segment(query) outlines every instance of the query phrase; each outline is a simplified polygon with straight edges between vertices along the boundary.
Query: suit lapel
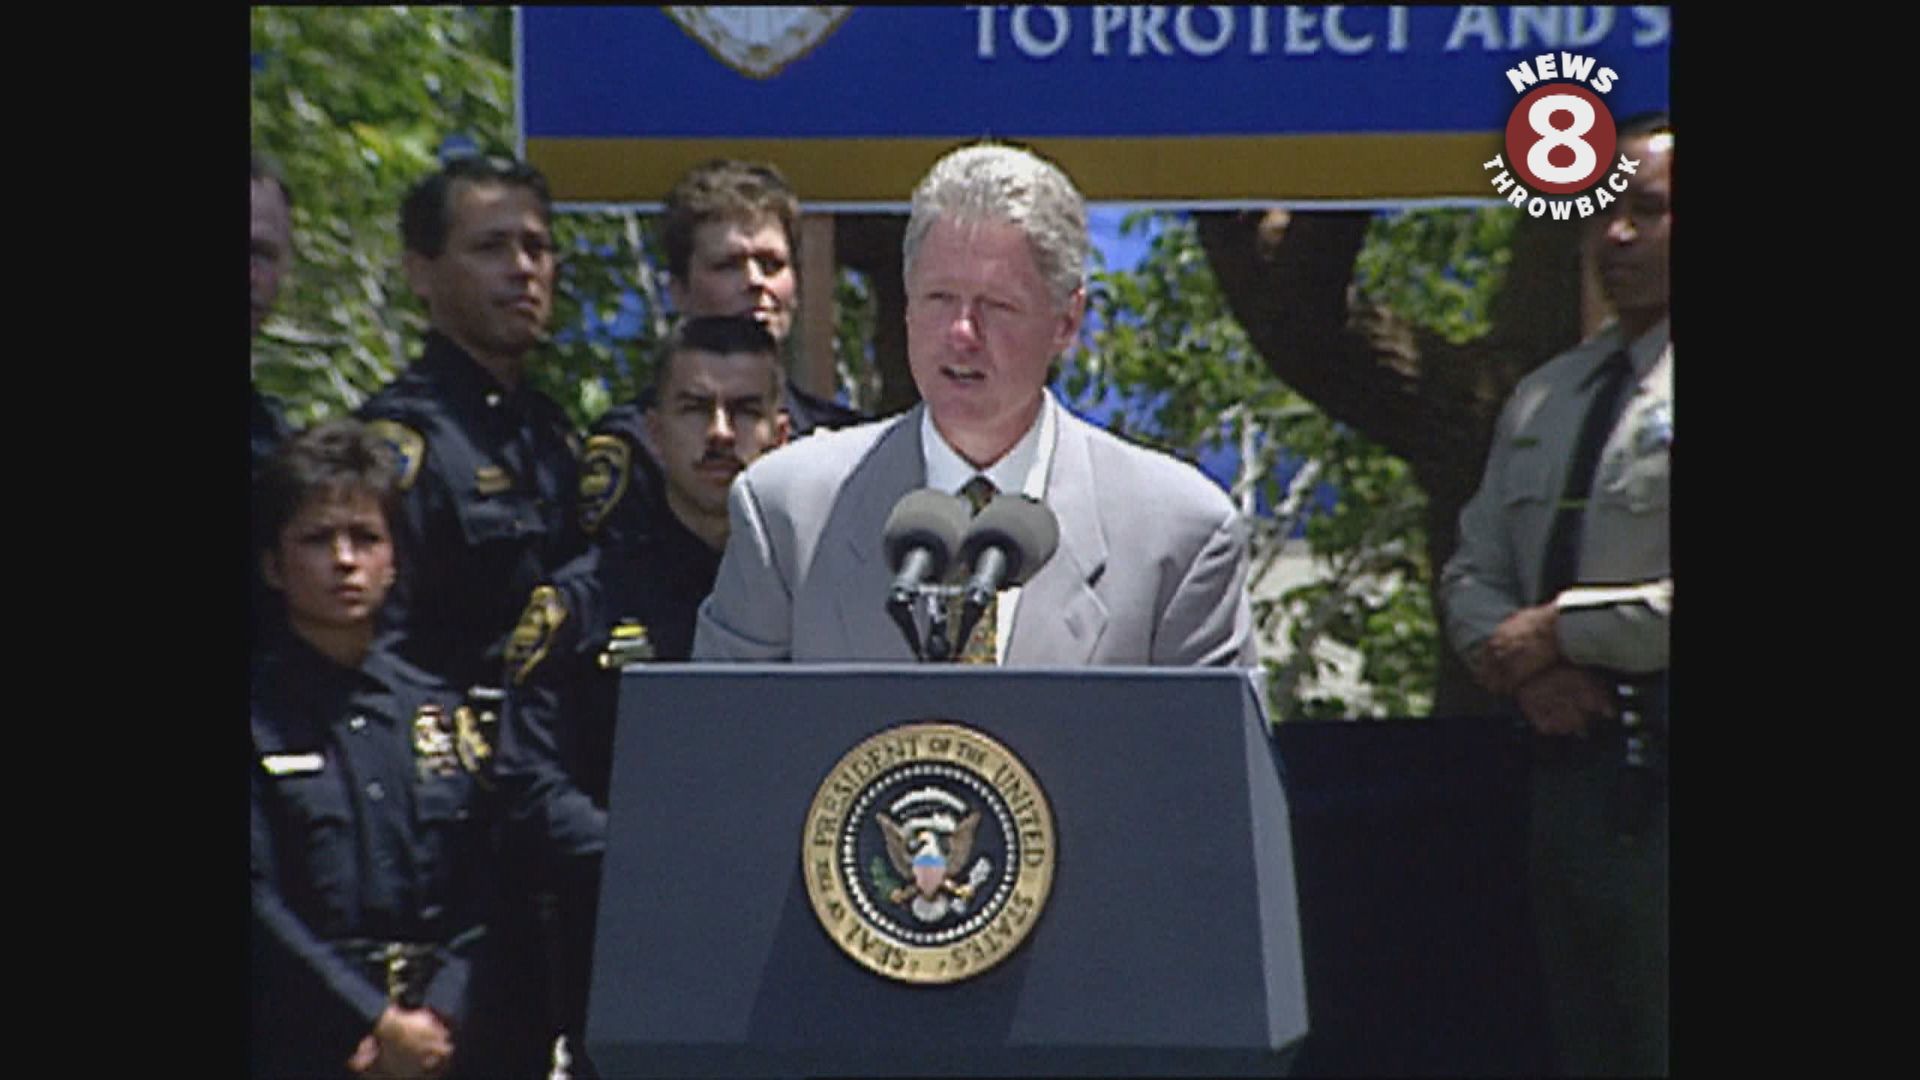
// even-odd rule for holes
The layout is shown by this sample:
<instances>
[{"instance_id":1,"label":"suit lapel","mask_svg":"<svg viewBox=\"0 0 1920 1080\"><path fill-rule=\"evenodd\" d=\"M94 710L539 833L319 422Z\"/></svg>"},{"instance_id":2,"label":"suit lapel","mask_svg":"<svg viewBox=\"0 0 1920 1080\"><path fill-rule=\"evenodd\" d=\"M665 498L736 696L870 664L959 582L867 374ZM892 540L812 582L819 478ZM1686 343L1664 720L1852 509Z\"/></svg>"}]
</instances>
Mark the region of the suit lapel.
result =
<instances>
[{"instance_id":1,"label":"suit lapel","mask_svg":"<svg viewBox=\"0 0 1920 1080\"><path fill-rule=\"evenodd\" d=\"M1056 664L1072 666L1090 663L1107 622L1107 609L1093 588L1108 564L1108 547L1100 519L1087 425L1062 406L1058 408L1056 443L1046 488L1046 502L1059 523L1059 544L1053 557L1022 590L1006 655L1007 663L1026 665Z\"/></svg>"},{"instance_id":2,"label":"suit lapel","mask_svg":"<svg viewBox=\"0 0 1920 1080\"><path fill-rule=\"evenodd\" d=\"M824 536L845 538L837 557L847 560L844 568L828 574L823 580L845 583L835 591L834 601L848 647L846 655L911 661L912 657L904 639L884 611L886 588L890 578L881 541L887 520L895 504L908 492L924 485L925 468L920 446L920 413L924 406L917 406L884 434L855 468L842 489L851 499L836 509Z\"/></svg>"}]
</instances>

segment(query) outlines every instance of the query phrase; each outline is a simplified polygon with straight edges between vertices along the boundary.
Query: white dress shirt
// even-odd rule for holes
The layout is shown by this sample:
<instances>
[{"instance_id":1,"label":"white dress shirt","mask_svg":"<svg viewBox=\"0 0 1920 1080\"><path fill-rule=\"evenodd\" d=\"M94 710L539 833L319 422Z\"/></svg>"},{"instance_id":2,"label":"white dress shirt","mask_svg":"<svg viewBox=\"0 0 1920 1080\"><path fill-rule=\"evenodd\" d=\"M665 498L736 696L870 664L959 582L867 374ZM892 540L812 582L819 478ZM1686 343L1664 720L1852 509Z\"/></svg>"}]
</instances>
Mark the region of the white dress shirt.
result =
<instances>
[{"instance_id":1,"label":"white dress shirt","mask_svg":"<svg viewBox=\"0 0 1920 1080\"><path fill-rule=\"evenodd\" d=\"M976 468L951 447L932 421L931 410L922 410L921 439L927 486L956 494L976 475L984 474L1000 492L1019 492L1044 502L1056 438L1058 405L1051 393L1042 389L1042 403L1034 422L1006 454L983 470ZM1003 590L999 596L995 627L996 663L1003 663L1021 590L1017 587Z\"/></svg>"}]
</instances>

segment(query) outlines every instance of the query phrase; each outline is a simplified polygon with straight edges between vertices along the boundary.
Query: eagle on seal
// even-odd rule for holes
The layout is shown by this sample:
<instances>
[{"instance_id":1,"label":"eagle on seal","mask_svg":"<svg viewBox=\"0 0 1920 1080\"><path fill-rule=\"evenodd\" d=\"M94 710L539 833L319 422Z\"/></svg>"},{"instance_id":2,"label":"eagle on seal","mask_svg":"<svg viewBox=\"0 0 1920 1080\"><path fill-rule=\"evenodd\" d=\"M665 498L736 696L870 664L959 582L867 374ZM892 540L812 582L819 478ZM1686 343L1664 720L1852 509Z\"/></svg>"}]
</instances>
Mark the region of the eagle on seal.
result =
<instances>
[{"instance_id":1,"label":"eagle on seal","mask_svg":"<svg viewBox=\"0 0 1920 1080\"><path fill-rule=\"evenodd\" d=\"M967 863L981 815L976 809L952 828L943 845L941 832L935 828L917 827L911 834L884 813L876 815L884 835L889 862L908 883L893 891L888 899L895 904L907 903L917 892L922 900L933 901L945 891L962 900L970 899L974 884L955 880Z\"/></svg>"}]
</instances>

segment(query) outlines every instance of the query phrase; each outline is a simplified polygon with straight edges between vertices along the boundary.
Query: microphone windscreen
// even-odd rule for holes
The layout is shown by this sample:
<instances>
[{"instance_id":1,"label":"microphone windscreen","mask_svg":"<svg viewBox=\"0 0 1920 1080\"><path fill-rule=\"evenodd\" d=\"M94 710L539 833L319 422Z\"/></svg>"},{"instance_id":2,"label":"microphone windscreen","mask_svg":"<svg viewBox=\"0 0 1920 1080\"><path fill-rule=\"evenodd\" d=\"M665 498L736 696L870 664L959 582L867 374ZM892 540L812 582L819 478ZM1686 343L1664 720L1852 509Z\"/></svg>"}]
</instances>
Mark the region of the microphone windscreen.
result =
<instances>
[{"instance_id":1,"label":"microphone windscreen","mask_svg":"<svg viewBox=\"0 0 1920 1080\"><path fill-rule=\"evenodd\" d=\"M963 564L972 565L987 546L1000 546L1010 559L1007 586L1023 585L1053 556L1058 542L1058 524L1054 514L1045 504L1024 494L1004 493L992 499L973 519L960 544L960 558Z\"/></svg>"},{"instance_id":2,"label":"microphone windscreen","mask_svg":"<svg viewBox=\"0 0 1920 1080\"><path fill-rule=\"evenodd\" d=\"M958 549L971 515L971 505L960 496L930 488L922 488L910 492L899 500L891 511L883 530L883 544L890 571L897 573L908 552L915 547L925 548L934 559L929 575L936 579L942 574Z\"/></svg>"}]
</instances>

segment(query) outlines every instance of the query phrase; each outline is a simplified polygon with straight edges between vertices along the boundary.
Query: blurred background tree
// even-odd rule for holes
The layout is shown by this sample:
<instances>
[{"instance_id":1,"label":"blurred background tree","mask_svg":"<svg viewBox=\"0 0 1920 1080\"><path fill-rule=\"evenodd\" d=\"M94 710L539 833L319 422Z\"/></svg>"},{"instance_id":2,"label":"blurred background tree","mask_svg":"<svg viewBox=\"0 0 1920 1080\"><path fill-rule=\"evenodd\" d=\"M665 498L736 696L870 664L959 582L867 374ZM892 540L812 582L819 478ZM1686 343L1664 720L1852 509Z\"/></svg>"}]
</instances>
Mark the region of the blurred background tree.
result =
<instances>
[{"instance_id":1,"label":"blurred background tree","mask_svg":"<svg viewBox=\"0 0 1920 1080\"><path fill-rule=\"evenodd\" d=\"M512 12L507 8L411 8L265 7L252 9L252 126L254 147L280 164L294 193L294 270L254 352L254 378L263 390L284 402L295 425L350 411L405 365L425 326L424 309L408 289L402 273L397 211L408 186L437 167L443 153L511 153L514 139L511 68ZM668 325L664 271L648 218L629 210L558 214L553 225L560 259L552 343L528 377L584 426L613 403L631 397L651 374L651 347Z\"/></svg>"},{"instance_id":2,"label":"blurred background tree","mask_svg":"<svg viewBox=\"0 0 1920 1080\"><path fill-rule=\"evenodd\" d=\"M1432 599L1426 498L1409 465L1352 426L1334 421L1282 380L1236 322L1190 215L1141 211L1127 216L1122 233L1152 235L1145 258L1133 269L1095 274L1089 348L1066 372L1063 387L1076 404L1120 403L1108 426L1191 460L1233 470L1230 492L1254 524L1251 586L1262 638L1284 640L1284 656L1272 658L1272 703L1279 718L1419 715L1433 709L1439 640ZM1502 281L1514 215L1502 209L1421 211L1374 216L1356 263L1353 284L1360 294L1462 344L1483 337L1490 330L1489 303ZM1304 545L1317 570L1310 580L1278 588L1275 571L1289 543ZM1357 657L1358 695L1338 689L1332 656Z\"/></svg>"}]
</instances>

